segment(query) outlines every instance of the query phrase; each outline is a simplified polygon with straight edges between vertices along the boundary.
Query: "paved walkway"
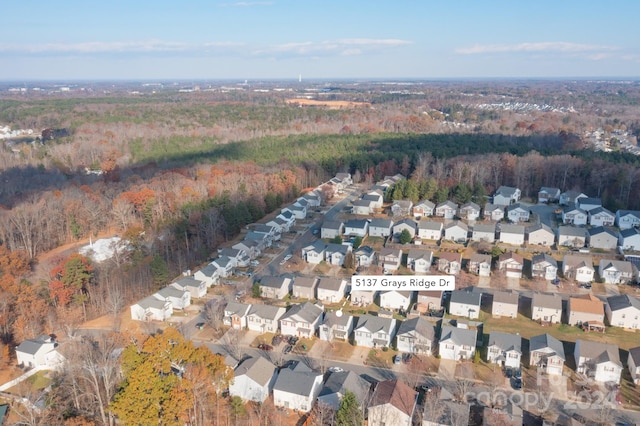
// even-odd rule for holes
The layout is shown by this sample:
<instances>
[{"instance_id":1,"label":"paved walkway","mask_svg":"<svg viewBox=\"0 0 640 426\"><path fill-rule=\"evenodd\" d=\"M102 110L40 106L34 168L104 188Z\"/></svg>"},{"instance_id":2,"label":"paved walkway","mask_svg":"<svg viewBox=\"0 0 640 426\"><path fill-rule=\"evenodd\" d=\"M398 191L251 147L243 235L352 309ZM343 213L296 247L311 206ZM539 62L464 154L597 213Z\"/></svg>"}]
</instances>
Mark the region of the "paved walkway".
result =
<instances>
[{"instance_id":1,"label":"paved walkway","mask_svg":"<svg viewBox=\"0 0 640 426\"><path fill-rule=\"evenodd\" d=\"M25 380L39 372L43 370L43 368L39 367L37 367L30 370L18 377L0 386L0 392L4 392L21 382Z\"/></svg>"}]
</instances>

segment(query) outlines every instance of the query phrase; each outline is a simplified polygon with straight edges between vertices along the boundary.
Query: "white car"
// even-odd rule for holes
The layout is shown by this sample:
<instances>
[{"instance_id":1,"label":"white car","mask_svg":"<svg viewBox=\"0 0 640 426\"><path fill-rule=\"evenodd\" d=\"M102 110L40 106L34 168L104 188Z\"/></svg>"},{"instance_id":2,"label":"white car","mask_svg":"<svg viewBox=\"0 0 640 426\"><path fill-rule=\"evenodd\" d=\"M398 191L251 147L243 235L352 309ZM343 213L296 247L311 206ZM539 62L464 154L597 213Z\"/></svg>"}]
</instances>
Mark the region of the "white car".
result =
<instances>
[{"instance_id":1,"label":"white car","mask_svg":"<svg viewBox=\"0 0 640 426\"><path fill-rule=\"evenodd\" d=\"M333 366L328 369L329 372L334 373L339 373L344 371L345 370L341 368L336 366Z\"/></svg>"}]
</instances>

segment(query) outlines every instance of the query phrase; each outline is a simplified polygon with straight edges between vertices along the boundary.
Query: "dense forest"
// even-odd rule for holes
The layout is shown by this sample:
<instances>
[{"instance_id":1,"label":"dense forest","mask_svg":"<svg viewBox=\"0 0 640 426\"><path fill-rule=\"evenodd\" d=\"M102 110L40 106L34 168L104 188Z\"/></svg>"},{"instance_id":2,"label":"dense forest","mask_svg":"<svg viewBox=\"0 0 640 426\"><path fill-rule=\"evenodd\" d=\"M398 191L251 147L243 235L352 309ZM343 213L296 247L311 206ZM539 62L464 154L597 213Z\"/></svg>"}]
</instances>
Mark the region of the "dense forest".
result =
<instances>
[{"instance_id":1,"label":"dense forest","mask_svg":"<svg viewBox=\"0 0 640 426\"><path fill-rule=\"evenodd\" d=\"M640 158L623 152L604 153L587 150L580 134L587 126L634 127L637 123L612 116L612 109L625 119L636 93L614 99L606 91L607 113L589 106L588 113L488 111L462 103L469 88L426 88L423 96L393 96L378 92L347 93L372 106L348 109L302 108L286 104L282 95L176 93L145 96L73 97L0 100L0 124L36 129L38 138L27 137L7 142L0 154L0 341L3 362L10 362L10 349L16 343L44 332L62 331L73 337L81 322L105 314L115 315L132 301L165 284L183 270L201 265L217 247L237 235L243 226L256 221L339 172L349 171L357 182L372 182L399 172L408 178L394 198L469 201L482 201L502 184L520 187L524 197L535 197L541 185L578 190L603 199L606 208L640 209ZM83 239L118 235L130 242L132 250L107 262L93 265L80 255L55 257L42 267L41 256L62 245ZM511 88L510 98L569 104L569 99L552 99L541 88ZM155 342L148 341L127 349L127 373L144 366L144 355ZM494 86L473 88L484 99L505 96ZM571 105L591 105L583 90L573 90ZM109 424L106 414L97 409L81 415ZM109 400L115 397L118 416L129 415L110 387ZM211 359L197 374L217 374ZM77 401L63 410L78 410L83 404ZM194 355L202 365L205 355ZM65 129L57 133L42 129Z\"/></svg>"}]
</instances>

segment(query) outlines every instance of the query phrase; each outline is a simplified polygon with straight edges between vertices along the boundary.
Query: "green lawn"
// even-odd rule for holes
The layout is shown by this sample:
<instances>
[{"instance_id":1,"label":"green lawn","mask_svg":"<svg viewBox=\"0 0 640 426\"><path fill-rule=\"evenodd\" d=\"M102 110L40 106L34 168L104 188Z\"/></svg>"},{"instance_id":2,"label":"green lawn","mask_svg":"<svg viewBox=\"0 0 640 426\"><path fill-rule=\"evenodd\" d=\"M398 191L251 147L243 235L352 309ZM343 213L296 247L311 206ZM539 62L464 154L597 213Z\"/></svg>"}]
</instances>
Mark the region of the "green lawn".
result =
<instances>
[{"instance_id":1,"label":"green lawn","mask_svg":"<svg viewBox=\"0 0 640 426\"><path fill-rule=\"evenodd\" d=\"M33 394L44 389L50 385L51 381L50 376L49 378L50 372L48 371L40 371L32 376L14 386L6 391L9 393L19 395L26 395Z\"/></svg>"}]
</instances>

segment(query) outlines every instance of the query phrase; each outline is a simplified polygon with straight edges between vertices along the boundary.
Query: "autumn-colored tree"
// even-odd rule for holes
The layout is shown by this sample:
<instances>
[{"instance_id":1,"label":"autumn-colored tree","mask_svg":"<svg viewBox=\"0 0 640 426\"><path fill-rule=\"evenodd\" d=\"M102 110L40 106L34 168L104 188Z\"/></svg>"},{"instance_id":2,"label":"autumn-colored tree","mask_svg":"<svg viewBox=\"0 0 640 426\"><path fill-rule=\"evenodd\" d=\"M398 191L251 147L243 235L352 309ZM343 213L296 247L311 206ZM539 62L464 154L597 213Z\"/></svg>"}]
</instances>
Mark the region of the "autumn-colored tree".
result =
<instances>
[{"instance_id":1,"label":"autumn-colored tree","mask_svg":"<svg viewBox=\"0 0 640 426\"><path fill-rule=\"evenodd\" d=\"M212 354L205 346L195 347L191 341L186 341L177 329L170 327L161 334L150 336L139 344L131 344L124 350L122 368L124 379L120 390L115 397L110 409L123 424L162 424L177 425L184 424L194 415L199 415L207 404L212 404L217 396L217 392L227 387L233 372L227 369L221 356ZM212 387L202 389L202 383L211 383Z\"/></svg>"},{"instance_id":2,"label":"autumn-colored tree","mask_svg":"<svg viewBox=\"0 0 640 426\"><path fill-rule=\"evenodd\" d=\"M94 278L94 269L88 258L76 253L71 255L53 268L50 273L52 280L49 284L49 289L51 298L57 306L63 307L68 305L72 302L78 306L83 305L87 300L87 290Z\"/></svg>"}]
</instances>

